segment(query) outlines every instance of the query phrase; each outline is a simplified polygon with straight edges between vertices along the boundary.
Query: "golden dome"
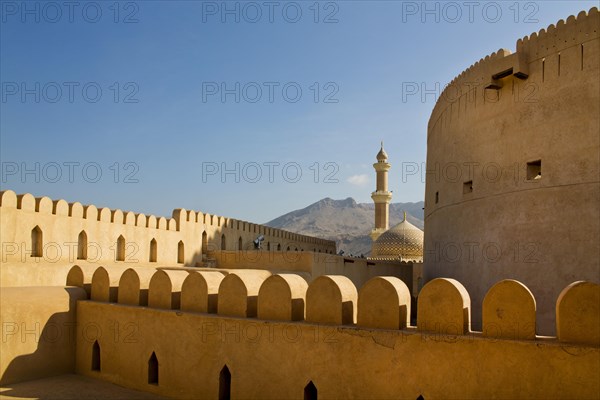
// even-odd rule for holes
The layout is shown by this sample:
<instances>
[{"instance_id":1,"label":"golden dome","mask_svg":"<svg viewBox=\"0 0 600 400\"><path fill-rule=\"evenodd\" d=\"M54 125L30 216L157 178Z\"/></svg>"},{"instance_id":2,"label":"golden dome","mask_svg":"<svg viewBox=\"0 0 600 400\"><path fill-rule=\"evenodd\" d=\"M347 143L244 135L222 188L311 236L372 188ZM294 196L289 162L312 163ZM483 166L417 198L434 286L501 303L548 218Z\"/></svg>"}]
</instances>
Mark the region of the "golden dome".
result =
<instances>
[{"instance_id":1,"label":"golden dome","mask_svg":"<svg viewBox=\"0 0 600 400\"><path fill-rule=\"evenodd\" d=\"M371 258L376 259L387 259L411 261L422 261L423 257L423 240L424 232L406 220L406 213L404 213L404 220L395 226L381 234L372 245Z\"/></svg>"},{"instance_id":2,"label":"golden dome","mask_svg":"<svg viewBox=\"0 0 600 400\"><path fill-rule=\"evenodd\" d=\"M385 162L388 158L388 156L383 147L383 142L381 142L381 148L379 152L376 157L379 162Z\"/></svg>"}]
</instances>

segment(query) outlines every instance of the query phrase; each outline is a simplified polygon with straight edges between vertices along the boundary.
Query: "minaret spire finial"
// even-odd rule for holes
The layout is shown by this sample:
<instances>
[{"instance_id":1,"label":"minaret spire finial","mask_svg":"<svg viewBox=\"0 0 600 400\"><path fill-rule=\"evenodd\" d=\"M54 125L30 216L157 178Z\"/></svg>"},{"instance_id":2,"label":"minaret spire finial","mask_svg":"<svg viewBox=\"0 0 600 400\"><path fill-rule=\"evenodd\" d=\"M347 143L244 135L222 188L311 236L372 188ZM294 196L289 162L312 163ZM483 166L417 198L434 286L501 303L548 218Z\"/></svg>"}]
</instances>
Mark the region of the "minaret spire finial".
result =
<instances>
[{"instance_id":1,"label":"minaret spire finial","mask_svg":"<svg viewBox=\"0 0 600 400\"><path fill-rule=\"evenodd\" d=\"M406 215L406 211L403 211L403 222L406 221L407 216Z\"/></svg>"}]
</instances>

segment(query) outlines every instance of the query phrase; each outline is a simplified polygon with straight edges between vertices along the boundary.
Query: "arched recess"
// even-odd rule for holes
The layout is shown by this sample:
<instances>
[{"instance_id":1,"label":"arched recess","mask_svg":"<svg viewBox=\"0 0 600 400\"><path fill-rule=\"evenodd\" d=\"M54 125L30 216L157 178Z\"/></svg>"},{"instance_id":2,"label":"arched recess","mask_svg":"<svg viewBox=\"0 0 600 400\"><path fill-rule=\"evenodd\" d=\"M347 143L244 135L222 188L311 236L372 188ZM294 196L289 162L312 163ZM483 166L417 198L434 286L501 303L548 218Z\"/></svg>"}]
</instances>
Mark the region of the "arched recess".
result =
<instances>
[{"instance_id":1,"label":"arched recess","mask_svg":"<svg viewBox=\"0 0 600 400\"><path fill-rule=\"evenodd\" d=\"M87 254L88 242L87 235L85 231L81 231L78 236L78 244L77 255L77 259L84 260L88 259L87 258Z\"/></svg>"},{"instance_id":2,"label":"arched recess","mask_svg":"<svg viewBox=\"0 0 600 400\"><path fill-rule=\"evenodd\" d=\"M179 241L178 243L177 262L181 264L185 263L184 262L184 245L183 241Z\"/></svg>"},{"instance_id":3,"label":"arched recess","mask_svg":"<svg viewBox=\"0 0 600 400\"><path fill-rule=\"evenodd\" d=\"M157 262L157 241L153 238L150 243L150 249L149 258L149 262Z\"/></svg>"},{"instance_id":4,"label":"arched recess","mask_svg":"<svg viewBox=\"0 0 600 400\"><path fill-rule=\"evenodd\" d=\"M40 227L36 225L31 232L31 242L32 250L31 257L42 257L43 249L43 235L42 231Z\"/></svg>"},{"instance_id":5,"label":"arched recess","mask_svg":"<svg viewBox=\"0 0 600 400\"><path fill-rule=\"evenodd\" d=\"M222 234L221 237L221 250L226 250L226 238L225 234Z\"/></svg>"},{"instance_id":6,"label":"arched recess","mask_svg":"<svg viewBox=\"0 0 600 400\"><path fill-rule=\"evenodd\" d=\"M206 232L205 230L202 234L201 251L203 256L207 255L208 253L208 237Z\"/></svg>"},{"instance_id":7,"label":"arched recess","mask_svg":"<svg viewBox=\"0 0 600 400\"><path fill-rule=\"evenodd\" d=\"M124 236L120 235L117 240L116 257L116 261L125 261L125 241Z\"/></svg>"}]
</instances>

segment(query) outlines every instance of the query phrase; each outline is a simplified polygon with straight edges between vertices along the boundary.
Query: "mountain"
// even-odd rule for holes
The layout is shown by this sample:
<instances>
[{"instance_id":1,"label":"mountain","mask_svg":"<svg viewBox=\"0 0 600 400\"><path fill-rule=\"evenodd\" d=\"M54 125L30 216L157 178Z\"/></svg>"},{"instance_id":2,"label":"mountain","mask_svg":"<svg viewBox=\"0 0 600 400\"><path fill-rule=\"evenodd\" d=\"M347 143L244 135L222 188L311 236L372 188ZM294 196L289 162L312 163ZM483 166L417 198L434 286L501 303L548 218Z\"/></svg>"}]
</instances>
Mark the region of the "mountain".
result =
<instances>
[{"instance_id":1,"label":"mountain","mask_svg":"<svg viewBox=\"0 0 600 400\"><path fill-rule=\"evenodd\" d=\"M338 251L343 250L346 254L361 255L369 255L371 247L371 239L369 234L374 227L374 203L358 203L352 198L341 200L334 200L330 198L325 198L305 208L287 213L266 223L265 225L297 233L319 237L336 241ZM424 202L412 203L390 203L390 228L402 221L403 211L406 211L408 221L423 230L423 212Z\"/></svg>"}]
</instances>

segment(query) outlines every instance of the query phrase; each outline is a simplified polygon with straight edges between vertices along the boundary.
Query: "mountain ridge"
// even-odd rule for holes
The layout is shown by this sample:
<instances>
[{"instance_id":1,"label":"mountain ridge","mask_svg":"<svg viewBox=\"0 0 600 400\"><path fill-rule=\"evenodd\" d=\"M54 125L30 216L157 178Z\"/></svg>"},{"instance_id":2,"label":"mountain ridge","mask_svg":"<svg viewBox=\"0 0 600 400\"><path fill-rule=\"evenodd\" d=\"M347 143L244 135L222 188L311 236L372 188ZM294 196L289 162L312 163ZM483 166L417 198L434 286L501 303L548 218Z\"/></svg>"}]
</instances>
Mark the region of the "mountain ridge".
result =
<instances>
[{"instance_id":1,"label":"mountain ridge","mask_svg":"<svg viewBox=\"0 0 600 400\"><path fill-rule=\"evenodd\" d=\"M301 234L314 236L336 241L338 251L342 250L347 254L369 256L372 241L369 234L374 227L374 203L358 203L351 197L339 200L326 197L301 209L291 211L268 222L264 225ZM423 230L423 212L424 202L390 203L390 228L403 221L403 211L406 211L408 221Z\"/></svg>"}]
</instances>

